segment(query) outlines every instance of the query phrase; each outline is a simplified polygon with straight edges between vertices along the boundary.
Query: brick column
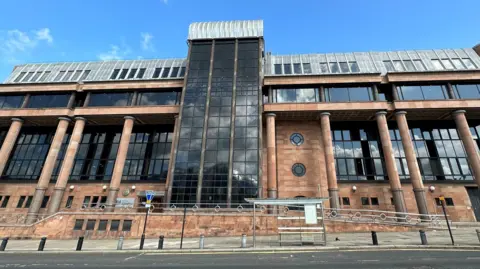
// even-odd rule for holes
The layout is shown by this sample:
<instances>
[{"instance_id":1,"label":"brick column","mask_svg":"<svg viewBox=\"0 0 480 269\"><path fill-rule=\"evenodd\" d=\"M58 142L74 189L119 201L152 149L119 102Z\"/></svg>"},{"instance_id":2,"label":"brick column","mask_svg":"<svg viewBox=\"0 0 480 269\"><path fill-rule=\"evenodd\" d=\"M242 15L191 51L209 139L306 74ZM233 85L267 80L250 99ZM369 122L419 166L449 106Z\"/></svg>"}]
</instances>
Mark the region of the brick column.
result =
<instances>
[{"instance_id":1,"label":"brick column","mask_svg":"<svg viewBox=\"0 0 480 269\"><path fill-rule=\"evenodd\" d=\"M275 119L276 115L273 113L266 114L267 134L267 186L268 198L277 198L277 173L276 152L276 146L275 123Z\"/></svg>"},{"instance_id":2,"label":"brick column","mask_svg":"<svg viewBox=\"0 0 480 269\"><path fill-rule=\"evenodd\" d=\"M62 145L63 140L71 120L68 118L60 117L55 134L52 141L46 158L40 175L30 208L27 215L26 223L31 224L35 222L43 200L46 191L50 182L52 173L60 150Z\"/></svg>"},{"instance_id":3,"label":"brick column","mask_svg":"<svg viewBox=\"0 0 480 269\"><path fill-rule=\"evenodd\" d=\"M390 187L392 194L395 208L396 212L407 212L404 199L403 191L401 185L395 160L391 140L389 133L386 117L387 112L383 111L376 112L376 119L380 137L381 141L385 164L389 181Z\"/></svg>"},{"instance_id":4,"label":"brick column","mask_svg":"<svg viewBox=\"0 0 480 269\"><path fill-rule=\"evenodd\" d=\"M11 118L12 122L7 133L1 148L0 151L0 175L3 175L3 172L7 163L12 150L15 144L23 124L23 120L18 118Z\"/></svg>"},{"instance_id":5,"label":"brick column","mask_svg":"<svg viewBox=\"0 0 480 269\"><path fill-rule=\"evenodd\" d=\"M109 189L106 205L106 211L113 212L123 173L124 166L128 151L129 144L132 131L134 123L134 117L128 116L123 117L125 120L120 142L115 162Z\"/></svg>"},{"instance_id":6,"label":"brick column","mask_svg":"<svg viewBox=\"0 0 480 269\"><path fill-rule=\"evenodd\" d=\"M480 186L480 161L478 153L477 148L471 134L467 120L465 115L466 111L464 110L458 110L451 113L457 126L457 130L465 148L470 166L471 166L474 178L477 186Z\"/></svg>"},{"instance_id":7,"label":"brick column","mask_svg":"<svg viewBox=\"0 0 480 269\"><path fill-rule=\"evenodd\" d=\"M416 201L419 214L428 214L427 204L425 191L422 178L418 164L417 158L414 150L414 146L412 140L406 117L406 111L399 111L395 113L396 119L400 134L404 150L410 177L411 183L413 188L414 194Z\"/></svg>"},{"instance_id":8,"label":"brick column","mask_svg":"<svg viewBox=\"0 0 480 269\"><path fill-rule=\"evenodd\" d=\"M179 119L179 115L175 115L175 119L173 136L169 163L167 176L166 183L166 187L167 191L166 196L166 207L168 207L170 203L171 199L172 192L173 186L173 177L174 173L173 168L172 170L176 157L176 144L179 136L180 124Z\"/></svg>"},{"instance_id":9,"label":"brick column","mask_svg":"<svg viewBox=\"0 0 480 269\"><path fill-rule=\"evenodd\" d=\"M328 189L330 201L330 208L336 209L340 208L339 202L339 198L335 166L335 160L333 150L333 146L331 134L330 121L329 117L331 113L325 112L320 114L322 134L323 143L325 155L326 170L327 174Z\"/></svg>"},{"instance_id":10,"label":"brick column","mask_svg":"<svg viewBox=\"0 0 480 269\"><path fill-rule=\"evenodd\" d=\"M51 198L48 209L48 214L53 214L59 211L60 206L71 172L73 168L75 157L80 143L82 138L84 127L86 123L86 119L82 117L75 117L75 125L67 148L61 167L59 175L57 179L55 187L54 192Z\"/></svg>"}]
</instances>

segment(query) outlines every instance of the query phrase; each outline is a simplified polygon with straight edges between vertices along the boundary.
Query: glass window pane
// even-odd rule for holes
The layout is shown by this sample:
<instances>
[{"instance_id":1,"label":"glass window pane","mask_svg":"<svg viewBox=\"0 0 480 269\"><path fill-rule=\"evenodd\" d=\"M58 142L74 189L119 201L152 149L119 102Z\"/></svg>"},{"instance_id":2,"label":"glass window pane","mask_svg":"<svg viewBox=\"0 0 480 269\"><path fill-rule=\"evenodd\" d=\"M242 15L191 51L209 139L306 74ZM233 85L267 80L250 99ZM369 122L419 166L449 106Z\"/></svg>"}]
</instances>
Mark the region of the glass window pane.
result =
<instances>
[{"instance_id":1,"label":"glass window pane","mask_svg":"<svg viewBox=\"0 0 480 269\"><path fill-rule=\"evenodd\" d=\"M278 89L276 90L277 94L276 96L277 100L277 103L284 103L291 102L295 102L296 98L296 93L295 89Z\"/></svg>"},{"instance_id":2,"label":"glass window pane","mask_svg":"<svg viewBox=\"0 0 480 269\"><path fill-rule=\"evenodd\" d=\"M329 63L330 67L331 73L340 73L340 72L339 68L338 63L334 62L331 62Z\"/></svg>"},{"instance_id":3,"label":"glass window pane","mask_svg":"<svg viewBox=\"0 0 480 269\"><path fill-rule=\"evenodd\" d=\"M445 99L443 86L437 85L434 85L430 86L422 86L421 89L422 89L425 100Z\"/></svg>"},{"instance_id":4,"label":"glass window pane","mask_svg":"<svg viewBox=\"0 0 480 269\"><path fill-rule=\"evenodd\" d=\"M383 61L385 67L387 71L395 71L395 69L392 62L390 61Z\"/></svg>"},{"instance_id":5,"label":"glass window pane","mask_svg":"<svg viewBox=\"0 0 480 269\"><path fill-rule=\"evenodd\" d=\"M472 60L469 58L462 58L463 63L467 66L468 69L475 69L476 67Z\"/></svg>"},{"instance_id":6,"label":"glass window pane","mask_svg":"<svg viewBox=\"0 0 480 269\"><path fill-rule=\"evenodd\" d=\"M453 65L449 59L443 59L441 60L446 69L454 69Z\"/></svg>"},{"instance_id":7,"label":"glass window pane","mask_svg":"<svg viewBox=\"0 0 480 269\"><path fill-rule=\"evenodd\" d=\"M329 73L328 67L327 63L320 63L320 69L321 73Z\"/></svg>"},{"instance_id":8,"label":"glass window pane","mask_svg":"<svg viewBox=\"0 0 480 269\"><path fill-rule=\"evenodd\" d=\"M456 69L465 69L465 67L462 62L459 58L454 58L452 59L451 59Z\"/></svg>"},{"instance_id":9,"label":"glass window pane","mask_svg":"<svg viewBox=\"0 0 480 269\"><path fill-rule=\"evenodd\" d=\"M312 73L311 66L311 64L309 63L303 63L303 70L304 74L308 74Z\"/></svg>"},{"instance_id":10,"label":"glass window pane","mask_svg":"<svg viewBox=\"0 0 480 269\"><path fill-rule=\"evenodd\" d=\"M274 67L274 74L282 74L282 65L280 64L275 64Z\"/></svg>"},{"instance_id":11,"label":"glass window pane","mask_svg":"<svg viewBox=\"0 0 480 269\"><path fill-rule=\"evenodd\" d=\"M350 71L348 65L348 63L346 62L340 62L339 65L340 63L340 68L342 73L349 73Z\"/></svg>"},{"instance_id":12,"label":"glass window pane","mask_svg":"<svg viewBox=\"0 0 480 269\"><path fill-rule=\"evenodd\" d=\"M140 94L139 98L138 105L144 106L153 105L173 105L177 104L177 100L178 94L177 92L144 92Z\"/></svg>"},{"instance_id":13,"label":"glass window pane","mask_svg":"<svg viewBox=\"0 0 480 269\"><path fill-rule=\"evenodd\" d=\"M146 68L141 68L137 74L136 78L139 79L143 78L144 74L145 74Z\"/></svg>"},{"instance_id":14,"label":"glass window pane","mask_svg":"<svg viewBox=\"0 0 480 269\"><path fill-rule=\"evenodd\" d=\"M311 88L312 89L296 89L296 101L299 102L315 102L315 89Z\"/></svg>"},{"instance_id":15,"label":"glass window pane","mask_svg":"<svg viewBox=\"0 0 480 269\"><path fill-rule=\"evenodd\" d=\"M48 94L50 95L36 94L34 95L32 94L28 103L28 107L31 108L37 108L58 107L66 107L68 103L69 99L71 95L69 94Z\"/></svg>"},{"instance_id":16,"label":"glass window pane","mask_svg":"<svg viewBox=\"0 0 480 269\"><path fill-rule=\"evenodd\" d=\"M414 71L416 70L411 60L405 60L403 61L406 67L407 71Z\"/></svg>"},{"instance_id":17,"label":"glass window pane","mask_svg":"<svg viewBox=\"0 0 480 269\"><path fill-rule=\"evenodd\" d=\"M444 69L440 61L441 60L436 59L432 59L431 62L435 70L442 70Z\"/></svg>"},{"instance_id":18,"label":"glass window pane","mask_svg":"<svg viewBox=\"0 0 480 269\"><path fill-rule=\"evenodd\" d=\"M359 67L357 63L358 62L350 62L350 66L351 72L356 73L360 72Z\"/></svg>"},{"instance_id":19,"label":"glass window pane","mask_svg":"<svg viewBox=\"0 0 480 269\"><path fill-rule=\"evenodd\" d=\"M294 74L302 74L301 66L300 63L295 63L293 64L294 70Z\"/></svg>"},{"instance_id":20,"label":"glass window pane","mask_svg":"<svg viewBox=\"0 0 480 269\"><path fill-rule=\"evenodd\" d=\"M358 87L354 88L349 88L350 101L367 101L371 100L370 97L370 93L369 95L370 88L366 87Z\"/></svg>"},{"instance_id":21,"label":"glass window pane","mask_svg":"<svg viewBox=\"0 0 480 269\"><path fill-rule=\"evenodd\" d=\"M455 85L454 88L455 88L459 98L462 99L475 99L480 98L479 85L475 84L466 84L462 85Z\"/></svg>"},{"instance_id":22,"label":"glass window pane","mask_svg":"<svg viewBox=\"0 0 480 269\"><path fill-rule=\"evenodd\" d=\"M393 63L396 71L404 71L404 68L401 61L399 60L394 60Z\"/></svg>"},{"instance_id":23,"label":"glass window pane","mask_svg":"<svg viewBox=\"0 0 480 269\"><path fill-rule=\"evenodd\" d=\"M423 60L414 60L415 65L417 69L417 70L421 71L425 71L426 70L425 66L422 61Z\"/></svg>"},{"instance_id":24,"label":"glass window pane","mask_svg":"<svg viewBox=\"0 0 480 269\"><path fill-rule=\"evenodd\" d=\"M329 97L329 101L332 102L348 102L349 100L348 88L328 88Z\"/></svg>"},{"instance_id":25,"label":"glass window pane","mask_svg":"<svg viewBox=\"0 0 480 269\"><path fill-rule=\"evenodd\" d=\"M402 97L403 97L402 100L423 100L423 96L422 94L421 87L419 86L401 86L400 89L401 89Z\"/></svg>"},{"instance_id":26,"label":"glass window pane","mask_svg":"<svg viewBox=\"0 0 480 269\"><path fill-rule=\"evenodd\" d=\"M282 65L284 66L284 74L292 74L292 69L291 64L286 64Z\"/></svg>"},{"instance_id":27,"label":"glass window pane","mask_svg":"<svg viewBox=\"0 0 480 269\"><path fill-rule=\"evenodd\" d=\"M130 101L130 98L131 94L129 93L92 93L90 96L90 101L87 106L125 106L129 105Z\"/></svg>"}]
</instances>

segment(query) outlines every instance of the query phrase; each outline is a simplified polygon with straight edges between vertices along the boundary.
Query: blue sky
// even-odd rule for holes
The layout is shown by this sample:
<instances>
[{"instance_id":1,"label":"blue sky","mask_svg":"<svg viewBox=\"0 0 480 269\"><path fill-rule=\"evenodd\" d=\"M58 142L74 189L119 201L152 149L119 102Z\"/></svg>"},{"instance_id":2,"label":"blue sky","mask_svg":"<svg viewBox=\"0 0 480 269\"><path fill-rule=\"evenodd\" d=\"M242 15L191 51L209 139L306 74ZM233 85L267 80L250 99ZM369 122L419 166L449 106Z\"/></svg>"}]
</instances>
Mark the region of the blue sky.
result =
<instances>
[{"instance_id":1,"label":"blue sky","mask_svg":"<svg viewBox=\"0 0 480 269\"><path fill-rule=\"evenodd\" d=\"M6 78L16 64L35 62L86 61L109 59L137 59L185 57L187 50L186 42L188 26L191 22L206 21L260 19L264 20L266 48L275 54L397 50L410 49L461 48L471 47L480 42L480 1L476 0L314 0L214 0L60 0L18 0L0 2L0 82Z\"/></svg>"}]
</instances>

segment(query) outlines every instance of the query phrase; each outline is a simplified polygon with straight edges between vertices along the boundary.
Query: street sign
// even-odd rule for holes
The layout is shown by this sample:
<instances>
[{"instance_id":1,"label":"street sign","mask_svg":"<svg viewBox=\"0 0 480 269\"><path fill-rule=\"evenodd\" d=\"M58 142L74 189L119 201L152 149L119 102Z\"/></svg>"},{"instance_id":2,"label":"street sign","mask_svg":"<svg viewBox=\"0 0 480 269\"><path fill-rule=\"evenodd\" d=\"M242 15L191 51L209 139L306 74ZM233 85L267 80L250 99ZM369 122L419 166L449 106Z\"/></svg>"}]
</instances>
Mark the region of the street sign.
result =
<instances>
[{"instance_id":1,"label":"street sign","mask_svg":"<svg viewBox=\"0 0 480 269\"><path fill-rule=\"evenodd\" d=\"M147 190L145 193L147 202L147 204L150 204L153 199L153 198L155 194L155 192L151 190Z\"/></svg>"},{"instance_id":2,"label":"street sign","mask_svg":"<svg viewBox=\"0 0 480 269\"><path fill-rule=\"evenodd\" d=\"M305 205L304 207L305 219L305 223L308 224L317 224L317 216L316 205L314 204L312 205Z\"/></svg>"},{"instance_id":3,"label":"street sign","mask_svg":"<svg viewBox=\"0 0 480 269\"><path fill-rule=\"evenodd\" d=\"M440 201L444 201L445 199L445 197L444 196L440 196L439 199Z\"/></svg>"}]
</instances>

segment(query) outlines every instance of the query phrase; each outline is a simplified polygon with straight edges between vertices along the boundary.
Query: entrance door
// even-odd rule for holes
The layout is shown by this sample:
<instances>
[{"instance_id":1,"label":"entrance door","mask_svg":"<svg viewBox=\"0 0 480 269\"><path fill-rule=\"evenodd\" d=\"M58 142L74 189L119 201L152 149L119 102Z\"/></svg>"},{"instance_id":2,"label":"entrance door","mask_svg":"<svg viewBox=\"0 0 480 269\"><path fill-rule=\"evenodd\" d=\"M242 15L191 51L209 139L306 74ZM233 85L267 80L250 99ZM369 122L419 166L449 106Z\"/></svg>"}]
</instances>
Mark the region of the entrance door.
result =
<instances>
[{"instance_id":1,"label":"entrance door","mask_svg":"<svg viewBox=\"0 0 480 269\"><path fill-rule=\"evenodd\" d=\"M480 191L478 188L474 187L467 187L467 191L469 195L472 206L472 208L474 211L475 216L478 222L479 220L480 222Z\"/></svg>"}]
</instances>

